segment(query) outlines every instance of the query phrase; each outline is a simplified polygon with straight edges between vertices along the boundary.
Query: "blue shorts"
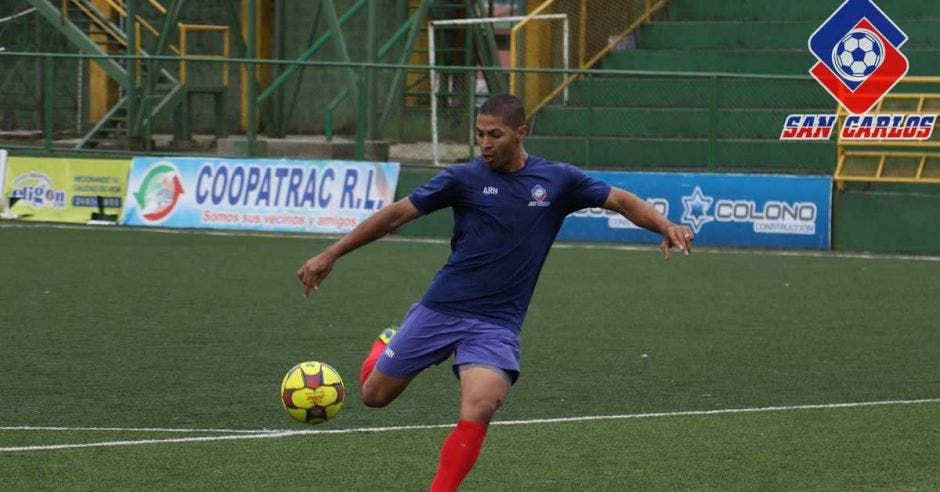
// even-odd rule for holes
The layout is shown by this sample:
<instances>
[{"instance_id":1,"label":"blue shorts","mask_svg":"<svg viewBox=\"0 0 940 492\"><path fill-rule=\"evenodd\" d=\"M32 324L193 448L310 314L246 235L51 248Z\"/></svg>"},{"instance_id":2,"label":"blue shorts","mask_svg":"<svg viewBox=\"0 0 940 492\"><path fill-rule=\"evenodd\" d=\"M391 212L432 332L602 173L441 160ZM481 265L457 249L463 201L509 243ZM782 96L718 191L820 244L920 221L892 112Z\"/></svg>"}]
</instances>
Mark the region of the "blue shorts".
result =
<instances>
[{"instance_id":1,"label":"blue shorts","mask_svg":"<svg viewBox=\"0 0 940 492\"><path fill-rule=\"evenodd\" d=\"M453 371L459 377L459 366L466 364L479 364L491 366L505 371L513 383L519 378L520 351L519 334L508 328L477 319L456 317L443 314L416 303L410 309L385 351L378 359L376 368L386 375L406 379L410 378L432 365L441 363L454 353Z\"/></svg>"}]
</instances>

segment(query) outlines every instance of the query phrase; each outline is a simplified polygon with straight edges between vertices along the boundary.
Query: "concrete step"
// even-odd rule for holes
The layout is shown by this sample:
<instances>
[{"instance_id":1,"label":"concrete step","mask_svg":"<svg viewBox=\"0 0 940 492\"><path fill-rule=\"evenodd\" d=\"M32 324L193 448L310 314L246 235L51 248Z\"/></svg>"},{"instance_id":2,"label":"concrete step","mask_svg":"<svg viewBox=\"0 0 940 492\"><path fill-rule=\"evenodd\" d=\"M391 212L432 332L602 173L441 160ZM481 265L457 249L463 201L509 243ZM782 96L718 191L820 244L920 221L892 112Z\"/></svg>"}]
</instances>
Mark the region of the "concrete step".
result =
<instances>
[{"instance_id":1,"label":"concrete step","mask_svg":"<svg viewBox=\"0 0 940 492\"><path fill-rule=\"evenodd\" d=\"M741 22L753 20L806 20L821 23L826 19L842 4L843 0L700 0L670 0L663 16L669 20L727 20ZM940 18L936 3L930 0L881 0L876 2L888 16L897 22L906 19Z\"/></svg>"},{"instance_id":2,"label":"concrete step","mask_svg":"<svg viewBox=\"0 0 940 492\"><path fill-rule=\"evenodd\" d=\"M727 77L714 78L706 77L601 77L579 81L572 85L569 92L569 104L577 106L595 106L645 108L709 108L713 104L722 108L762 109L775 108L798 109L807 112L823 108L834 109L835 102L819 85L807 75L805 79L741 78Z\"/></svg>"},{"instance_id":3,"label":"concrete step","mask_svg":"<svg viewBox=\"0 0 940 492\"><path fill-rule=\"evenodd\" d=\"M636 37L637 49L702 49L709 48L732 49L806 49L809 37L820 26L820 19L810 21L697 21L651 22L640 27ZM909 39L902 49L917 48L940 48L940 20L907 19L898 23L900 28L908 35Z\"/></svg>"},{"instance_id":4,"label":"concrete step","mask_svg":"<svg viewBox=\"0 0 940 492\"><path fill-rule=\"evenodd\" d=\"M261 136L255 140L254 145L259 153L274 157L298 158L303 157L327 159L355 159L356 141L342 137L334 137L332 141L326 141L324 137L319 135L306 135L304 136L289 136L285 138L273 138ZM222 155L241 155L248 149L247 138L243 136L224 137L217 140L217 154ZM385 162L389 157L389 143L384 141L366 141L364 146L365 160Z\"/></svg>"},{"instance_id":5,"label":"concrete step","mask_svg":"<svg viewBox=\"0 0 940 492\"><path fill-rule=\"evenodd\" d=\"M525 140L526 151L552 160L567 162L589 168L620 169L681 169L759 171L796 171L820 173L833 172L835 149L833 142L806 142L784 143L777 140L737 139L718 139L714 144L714 167L708 168L711 145L707 139L692 139L672 138L666 139L602 137L587 139L581 137L531 136Z\"/></svg>"},{"instance_id":6,"label":"concrete step","mask_svg":"<svg viewBox=\"0 0 940 492\"><path fill-rule=\"evenodd\" d=\"M747 110L719 108L713 114L709 109L655 108L640 109L610 108L548 107L537 115L533 124L533 135L540 136L603 137L709 138L713 124L717 138L753 138L778 139L786 117L793 112L787 110Z\"/></svg>"},{"instance_id":7,"label":"concrete step","mask_svg":"<svg viewBox=\"0 0 940 492\"><path fill-rule=\"evenodd\" d=\"M630 70L673 71L795 75L807 73L817 60L806 48L800 49L763 50L757 49L697 50L637 50L611 53L602 62L604 69ZM903 50L910 63L909 75L935 75L940 64L940 48L914 48Z\"/></svg>"}]
</instances>

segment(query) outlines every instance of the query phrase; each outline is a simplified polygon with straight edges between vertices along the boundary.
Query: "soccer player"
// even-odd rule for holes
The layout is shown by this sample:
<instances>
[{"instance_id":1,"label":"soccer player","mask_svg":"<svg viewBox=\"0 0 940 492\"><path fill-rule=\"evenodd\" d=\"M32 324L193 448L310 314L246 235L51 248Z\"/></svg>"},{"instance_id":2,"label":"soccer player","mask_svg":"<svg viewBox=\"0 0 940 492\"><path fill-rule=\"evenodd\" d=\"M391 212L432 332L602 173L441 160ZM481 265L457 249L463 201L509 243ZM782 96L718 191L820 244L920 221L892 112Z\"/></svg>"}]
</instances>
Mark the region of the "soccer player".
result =
<instances>
[{"instance_id":1,"label":"soccer player","mask_svg":"<svg viewBox=\"0 0 940 492\"><path fill-rule=\"evenodd\" d=\"M588 207L601 207L619 213L637 225L662 234L661 249L667 261L674 246L688 256L693 238L690 228L673 224L654 208L631 193L588 176L571 165L552 162L527 154L522 143L528 131L523 104L512 95L495 95L483 103L476 119L476 139L482 156L469 163L448 167L408 196L382 209L316 256L307 260L297 273L308 294L319 287L341 256L388 234L409 221L448 206L454 209L454 228L450 257L435 277L422 299L411 307L397 330L387 329L377 338L362 366L360 381L363 402L370 407L383 407L395 399L419 372L454 355L453 368L461 389L457 426L444 441L431 491L455 491L476 462L489 424L520 374L520 330L543 263L566 215Z\"/></svg>"}]
</instances>

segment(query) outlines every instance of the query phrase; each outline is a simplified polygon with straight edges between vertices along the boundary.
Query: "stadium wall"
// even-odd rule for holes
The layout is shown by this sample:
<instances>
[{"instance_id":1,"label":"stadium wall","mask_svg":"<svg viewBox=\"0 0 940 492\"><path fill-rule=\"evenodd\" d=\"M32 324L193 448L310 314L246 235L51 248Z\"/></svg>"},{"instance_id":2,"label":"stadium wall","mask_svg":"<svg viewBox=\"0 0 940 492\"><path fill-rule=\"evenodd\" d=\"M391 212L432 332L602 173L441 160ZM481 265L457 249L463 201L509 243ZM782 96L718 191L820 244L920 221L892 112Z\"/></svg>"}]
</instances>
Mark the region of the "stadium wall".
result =
<instances>
[{"instance_id":1,"label":"stadium wall","mask_svg":"<svg viewBox=\"0 0 940 492\"><path fill-rule=\"evenodd\" d=\"M883 253L922 253L940 254L940 230L937 225L940 214L940 186L913 185L906 187L885 187L870 189L849 189L833 192L833 249L843 251L863 251Z\"/></svg>"}]
</instances>

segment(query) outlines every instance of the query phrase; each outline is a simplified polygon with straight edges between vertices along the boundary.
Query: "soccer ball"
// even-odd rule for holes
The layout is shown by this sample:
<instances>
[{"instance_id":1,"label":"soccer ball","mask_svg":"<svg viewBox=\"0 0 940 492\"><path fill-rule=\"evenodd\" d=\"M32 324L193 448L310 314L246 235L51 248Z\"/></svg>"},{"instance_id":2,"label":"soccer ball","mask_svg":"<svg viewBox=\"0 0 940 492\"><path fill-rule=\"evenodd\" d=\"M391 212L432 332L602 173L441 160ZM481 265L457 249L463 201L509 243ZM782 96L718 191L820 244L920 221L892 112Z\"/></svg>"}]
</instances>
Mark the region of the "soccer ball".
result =
<instances>
[{"instance_id":1,"label":"soccer ball","mask_svg":"<svg viewBox=\"0 0 940 492\"><path fill-rule=\"evenodd\" d=\"M873 33L866 29L854 29L839 41L833 49L833 65L840 76L850 81L859 82L863 81L879 67L883 60L884 48L879 38Z\"/></svg>"},{"instance_id":2,"label":"soccer ball","mask_svg":"<svg viewBox=\"0 0 940 492\"><path fill-rule=\"evenodd\" d=\"M288 371L281 384L281 401L287 411L292 418L302 423L315 424L322 423L335 417L342 407L345 396L345 388L339 373L329 365L314 361L299 363Z\"/></svg>"}]
</instances>

